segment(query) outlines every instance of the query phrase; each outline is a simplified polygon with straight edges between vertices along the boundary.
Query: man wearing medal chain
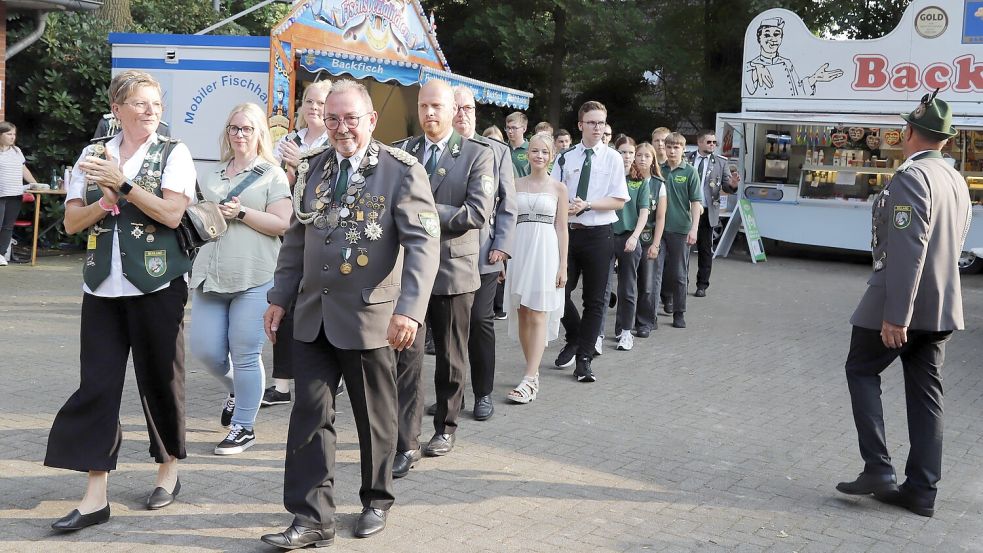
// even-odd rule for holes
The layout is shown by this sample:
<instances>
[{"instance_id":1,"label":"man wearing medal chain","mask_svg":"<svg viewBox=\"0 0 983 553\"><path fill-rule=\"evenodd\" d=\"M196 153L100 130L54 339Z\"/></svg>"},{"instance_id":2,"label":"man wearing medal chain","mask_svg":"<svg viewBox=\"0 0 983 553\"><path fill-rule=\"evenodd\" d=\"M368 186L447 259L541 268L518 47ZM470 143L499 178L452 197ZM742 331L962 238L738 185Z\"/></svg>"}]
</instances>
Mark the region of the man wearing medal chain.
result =
<instances>
[{"instance_id":1,"label":"man wearing medal chain","mask_svg":"<svg viewBox=\"0 0 983 553\"><path fill-rule=\"evenodd\" d=\"M439 217L440 235L440 263L427 313L436 346L434 434L421 453L419 441L423 414L422 375L423 337L400 354L397 364L397 384L399 391L399 434L397 445L401 476L424 454L428 456L444 456L453 449L458 418L462 407L467 369L471 311L475 294L481 283L478 261L480 249L480 230L490 218L498 188L494 176L494 153L487 144L462 137L452 126L455 109L453 90L445 81L433 80L422 86L418 98L418 116L425 134L402 142L402 148L415 157L427 170Z\"/></svg>"},{"instance_id":2,"label":"man wearing medal chain","mask_svg":"<svg viewBox=\"0 0 983 553\"><path fill-rule=\"evenodd\" d=\"M355 537L368 537L384 529L394 497L391 471L396 445L397 399L394 354L413 343L424 318L439 259L440 224L424 170L411 155L371 140L378 117L365 87L351 80L337 80L327 98L324 117L332 147L310 151L301 158L294 194L295 220L285 236L264 321L268 336L274 342L285 308L296 298L294 315L295 401L289 425L284 480L284 506L295 516L291 526L281 533L263 535L262 541L285 549L330 545L335 537L334 466L336 435L334 427L334 393L343 375L347 385L359 439L361 467L360 497L363 508L354 528Z\"/></svg>"}]
</instances>

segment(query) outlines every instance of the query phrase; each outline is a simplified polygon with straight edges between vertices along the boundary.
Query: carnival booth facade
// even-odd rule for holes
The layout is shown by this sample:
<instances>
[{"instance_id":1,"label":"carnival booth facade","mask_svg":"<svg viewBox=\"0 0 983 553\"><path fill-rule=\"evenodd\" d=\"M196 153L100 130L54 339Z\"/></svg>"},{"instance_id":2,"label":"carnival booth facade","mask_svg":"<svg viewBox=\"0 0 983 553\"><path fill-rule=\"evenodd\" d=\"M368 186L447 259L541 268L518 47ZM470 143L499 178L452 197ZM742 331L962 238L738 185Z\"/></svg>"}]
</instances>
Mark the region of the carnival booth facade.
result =
<instances>
[{"instance_id":1,"label":"carnival booth facade","mask_svg":"<svg viewBox=\"0 0 983 553\"><path fill-rule=\"evenodd\" d=\"M432 21L428 21L418 0L310 0L297 3L288 15L271 31L270 54L269 113L271 128L277 138L292 129L296 117L294 100L305 85L314 81L345 76L359 80L367 86L380 120L374 135L385 143L420 133L416 112L416 101L420 85L432 79L443 79L454 85L465 85L473 90L476 102L526 110L532 94L463 77L452 73L437 41Z\"/></svg>"},{"instance_id":2,"label":"carnival booth facade","mask_svg":"<svg viewBox=\"0 0 983 553\"><path fill-rule=\"evenodd\" d=\"M907 8L897 28L882 38L871 40L826 40L815 37L797 15L784 9L770 9L754 18L746 31L742 84L742 112L718 115L718 136L723 136L723 154L736 156L744 181L743 196L751 200L760 236L777 241L850 250L870 251L871 203L904 161L901 142L904 122L898 114L910 112L924 95L936 91L952 107L958 135L947 144L942 153L964 176L974 205L974 218L961 263L972 270L983 266L971 253L974 248L983 248L983 102L983 1L947 0L915 0Z\"/></svg>"}]
</instances>

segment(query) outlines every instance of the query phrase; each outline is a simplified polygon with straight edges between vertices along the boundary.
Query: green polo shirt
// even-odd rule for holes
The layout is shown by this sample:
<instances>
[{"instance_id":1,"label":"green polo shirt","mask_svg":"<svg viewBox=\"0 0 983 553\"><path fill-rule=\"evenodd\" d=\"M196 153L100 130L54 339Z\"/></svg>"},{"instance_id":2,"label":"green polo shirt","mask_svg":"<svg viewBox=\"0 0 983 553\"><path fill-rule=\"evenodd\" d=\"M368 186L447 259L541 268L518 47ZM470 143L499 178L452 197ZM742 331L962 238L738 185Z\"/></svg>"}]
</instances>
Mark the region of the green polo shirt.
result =
<instances>
[{"instance_id":1,"label":"green polo shirt","mask_svg":"<svg viewBox=\"0 0 983 553\"><path fill-rule=\"evenodd\" d=\"M691 210L691 202L698 202L702 200L702 191L696 169L683 159L678 167L671 170L668 163L662 165L662 173L664 177L667 195L667 209L665 226L664 231L687 235L692 227Z\"/></svg>"},{"instance_id":2,"label":"green polo shirt","mask_svg":"<svg viewBox=\"0 0 983 553\"><path fill-rule=\"evenodd\" d=\"M509 143L516 177L522 177L530 174L530 166L528 158L528 141L524 141L520 146L513 148Z\"/></svg>"},{"instance_id":3,"label":"green polo shirt","mask_svg":"<svg viewBox=\"0 0 983 553\"><path fill-rule=\"evenodd\" d=\"M623 208L616 211L618 219L613 225L613 234L619 234L633 232L637 224L639 214L641 209L650 209L651 203L650 189L643 180L637 180L627 179L627 188L630 199L624 204Z\"/></svg>"}]
</instances>

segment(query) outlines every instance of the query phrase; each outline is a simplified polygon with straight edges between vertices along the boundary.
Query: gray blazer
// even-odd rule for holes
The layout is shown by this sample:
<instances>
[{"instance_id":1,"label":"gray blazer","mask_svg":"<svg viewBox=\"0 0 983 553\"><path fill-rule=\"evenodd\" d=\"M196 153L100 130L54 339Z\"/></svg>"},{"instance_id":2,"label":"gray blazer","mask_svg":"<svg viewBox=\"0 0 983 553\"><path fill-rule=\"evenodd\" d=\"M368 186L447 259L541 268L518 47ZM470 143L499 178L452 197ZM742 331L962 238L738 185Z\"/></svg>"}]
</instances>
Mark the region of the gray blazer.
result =
<instances>
[{"instance_id":1,"label":"gray blazer","mask_svg":"<svg viewBox=\"0 0 983 553\"><path fill-rule=\"evenodd\" d=\"M503 271L505 267L503 262L491 264L487 261L491 250L499 250L511 257L518 208L516 198L514 168L510 149L507 145L494 139L476 135L471 138L476 141L486 143L494 153L494 176L497 183L497 194L494 200L495 204L490 221L480 229L479 239L481 244L479 255L479 273L483 275Z\"/></svg>"},{"instance_id":2,"label":"gray blazer","mask_svg":"<svg viewBox=\"0 0 983 553\"><path fill-rule=\"evenodd\" d=\"M356 198L362 214L362 221L352 220L349 225L319 229L313 224L301 224L295 216L281 246L273 287L267 294L270 304L286 307L295 299L294 318L294 338L304 342L314 342L323 323L325 336L331 344L341 349L364 350L387 346L387 328L394 313L407 316L419 322L424 320L439 259L439 232L436 209L424 169L410 155L375 142L379 149L377 166L371 173L365 173L365 185ZM302 199L302 211L312 211L315 200L314 188L321 182L325 165L334 165L334 148L309 152L305 157L309 164ZM366 233L370 211L376 212L382 235L372 241ZM340 271L346 248L351 250L347 262L352 268L347 276ZM367 262L363 267L358 256L365 254ZM359 235L347 236L354 229Z\"/></svg>"},{"instance_id":3,"label":"gray blazer","mask_svg":"<svg viewBox=\"0 0 983 553\"><path fill-rule=\"evenodd\" d=\"M476 291L480 285L478 262L480 247L479 231L491 217L496 189L494 177L494 153L488 145L472 139L464 139L454 130L430 178L430 183L440 222L440 263L432 293L436 295L453 295ZM422 164L426 154L425 137L420 135L402 143L402 147Z\"/></svg>"},{"instance_id":4,"label":"gray blazer","mask_svg":"<svg viewBox=\"0 0 983 553\"><path fill-rule=\"evenodd\" d=\"M737 193L739 187L731 184L732 178L727 166L728 162L727 158L712 153L709 158L710 167L702 184L702 192L707 204L706 209L710 226L715 226L719 225L720 197L721 189L729 194ZM688 161L697 172L698 177L700 176L698 162L697 152L693 152L688 156Z\"/></svg>"},{"instance_id":5,"label":"gray blazer","mask_svg":"<svg viewBox=\"0 0 983 553\"><path fill-rule=\"evenodd\" d=\"M872 239L873 273L868 282L868 287L851 319L852 324L864 328L880 330L883 321L917 330L936 331L958 330L964 328L960 278L957 264L972 217L970 198L964 178L944 161L938 150L919 155L913 162L903 164L886 188L876 197L872 211Z\"/></svg>"}]
</instances>

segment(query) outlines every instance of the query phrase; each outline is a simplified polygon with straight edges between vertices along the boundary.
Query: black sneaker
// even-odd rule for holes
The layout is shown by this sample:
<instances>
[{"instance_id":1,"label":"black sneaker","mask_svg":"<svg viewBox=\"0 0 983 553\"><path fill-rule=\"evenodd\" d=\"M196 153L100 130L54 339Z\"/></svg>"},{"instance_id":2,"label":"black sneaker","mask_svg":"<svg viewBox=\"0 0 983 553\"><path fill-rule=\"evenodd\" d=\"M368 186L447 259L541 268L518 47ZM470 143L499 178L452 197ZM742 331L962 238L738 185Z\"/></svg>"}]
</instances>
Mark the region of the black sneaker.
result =
<instances>
[{"instance_id":1,"label":"black sneaker","mask_svg":"<svg viewBox=\"0 0 983 553\"><path fill-rule=\"evenodd\" d=\"M232 417L234 412L235 404L235 397L230 394L224 403L220 419L222 427L228 427L231 423Z\"/></svg>"},{"instance_id":2,"label":"black sneaker","mask_svg":"<svg viewBox=\"0 0 983 553\"><path fill-rule=\"evenodd\" d=\"M676 328L686 328L686 323L682 312L677 312L673 314L673 321L672 326Z\"/></svg>"},{"instance_id":3,"label":"black sneaker","mask_svg":"<svg viewBox=\"0 0 983 553\"><path fill-rule=\"evenodd\" d=\"M596 378L591 369L591 357L587 356L579 356L576 362L576 367L574 374L579 382L591 383L596 381Z\"/></svg>"},{"instance_id":4,"label":"black sneaker","mask_svg":"<svg viewBox=\"0 0 983 553\"><path fill-rule=\"evenodd\" d=\"M494 318L496 320L505 320L509 317L507 313L503 311L504 312L499 312L495 313Z\"/></svg>"},{"instance_id":5,"label":"black sneaker","mask_svg":"<svg viewBox=\"0 0 983 553\"><path fill-rule=\"evenodd\" d=\"M577 351L577 345L572 343L567 343L560 352L554 363L555 367L559 369L566 368L572 365Z\"/></svg>"},{"instance_id":6,"label":"black sneaker","mask_svg":"<svg viewBox=\"0 0 983 553\"><path fill-rule=\"evenodd\" d=\"M261 403L261 407L266 407L270 406L290 403L291 399L291 392L279 392L274 385L265 390Z\"/></svg>"},{"instance_id":7,"label":"black sneaker","mask_svg":"<svg viewBox=\"0 0 983 553\"><path fill-rule=\"evenodd\" d=\"M255 435L253 430L247 429L240 425L233 424L227 436L221 443L217 445L214 451L215 455L229 455L241 453L250 447L255 443Z\"/></svg>"}]
</instances>

